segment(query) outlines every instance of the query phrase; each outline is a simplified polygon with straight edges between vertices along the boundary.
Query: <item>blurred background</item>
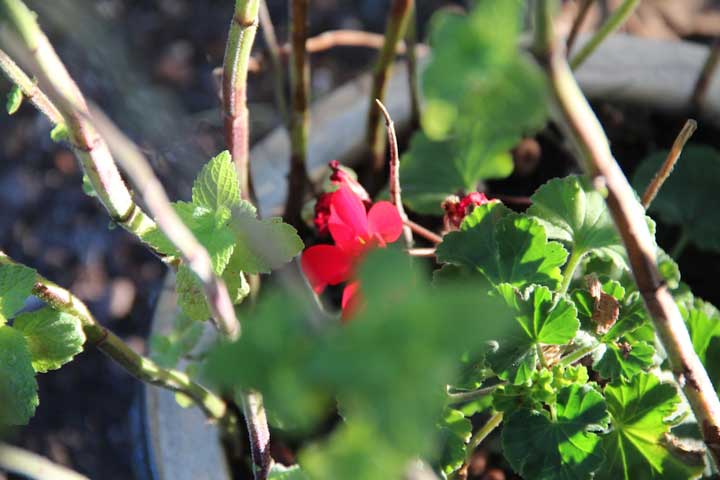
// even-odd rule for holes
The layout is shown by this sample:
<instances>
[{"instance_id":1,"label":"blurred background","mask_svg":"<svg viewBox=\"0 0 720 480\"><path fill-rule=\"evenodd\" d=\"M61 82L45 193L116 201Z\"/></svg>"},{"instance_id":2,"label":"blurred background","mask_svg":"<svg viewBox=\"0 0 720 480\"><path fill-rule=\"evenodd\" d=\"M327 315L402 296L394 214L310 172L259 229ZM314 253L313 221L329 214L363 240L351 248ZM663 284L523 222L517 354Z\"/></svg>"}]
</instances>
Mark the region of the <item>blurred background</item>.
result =
<instances>
[{"instance_id":1,"label":"blurred background","mask_svg":"<svg viewBox=\"0 0 720 480\"><path fill-rule=\"evenodd\" d=\"M27 2L38 12L41 25L85 95L102 108L143 147L173 198L188 198L189 182L204 162L223 148L215 68L221 64L233 0L37 0ZM146 352L146 338L153 309L167 269L122 229L113 229L98 202L82 193L82 174L68 146L51 142L49 122L26 102L13 117L0 113L0 247L16 259L35 268L85 301L98 319L141 352ZM128 417L140 385L90 347L71 364L61 370L38 376L41 404L29 426L10 432L9 442L45 455L92 478L132 479L133 441ZM720 35L720 2L703 0L644 0L625 28L629 33L653 38L682 39L708 44ZM353 29L382 32L389 0L313 0L310 32L314 35L330 29ZM312 55L312 94L316 99L371 68L376 52L370 49L345 47ZM674 123L655 120L649 124L627 124L620 109L601 105L596 106L619 150L618 156L643 155L658 147L657 132ZM263 137L282 122L273 102L271 73L264 69L250 76L249 95L253 141ZM418 0L419 33L423 39L429 17L439 8L462 8L462 1ZM280 41L287 39L287 1L267 0ZM620 1L597 1L583 27L592 30ZM571 22L577 6L573 0L564 3L563 19ZM8 92L11 84L0 77L0 92ZM260 33L255 48L259 55L265 47Z\"/></svg>"}]
</instances>

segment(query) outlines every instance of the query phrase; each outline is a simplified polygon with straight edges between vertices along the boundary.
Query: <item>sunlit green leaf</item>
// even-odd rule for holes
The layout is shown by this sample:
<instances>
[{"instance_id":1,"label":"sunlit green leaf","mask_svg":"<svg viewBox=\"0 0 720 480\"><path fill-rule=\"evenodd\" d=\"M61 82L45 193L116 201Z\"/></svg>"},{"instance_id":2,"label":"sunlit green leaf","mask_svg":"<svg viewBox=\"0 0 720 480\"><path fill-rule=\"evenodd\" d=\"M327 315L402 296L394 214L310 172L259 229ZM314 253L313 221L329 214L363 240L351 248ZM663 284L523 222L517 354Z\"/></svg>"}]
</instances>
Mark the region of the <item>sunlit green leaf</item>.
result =
<instances>
[{"instance_id":1,"label":"sunlit green leaf","mask_svg":"<svg viewBox=\"0 0 720 480\"><path fill-rule=\"evenodd\" d=\"M34 414L39 402L37 394L37 384L35 378L30 351L24 336L19 332L8 326L0 326L0 407L0 425L25 425Z\"/></svg>"},{"instance_id":2,"label":"sunlit green leaf","mask_svg":"<svg viewBox=\"0 0 720 480\"><path fill-rule=\"evenodd\" d=\"M593 367L602 378L611 380L622 379L629 379L641 372L646 371L654 365L653 359L655 354L654 347L645 342L640 341L631 343L627 342L622 342L619 344L615 342L607 343L603 354L595 363Z\"/></svg>"},{"instance_id":3,"label":"sunlit green leaf","mask_svg":"<svg viewBox=\"0 0 720 480\"><path fill-rule=\"evenodd\" d=\"M33 367L36 372L42 373L59 368L73 359L75 355L81 353L86 339L80 321L74 316L46 307L36 311L19 315L14 321L13 328L22 333L26 340L31 354Z\"/></svg>"},{"instance_id":4,"label":"sunlit green leaf","mask_svg":"<svg viewBox=\"0 0 720 480\"><path fill-rule=\"evenodd\" d=\"M14 84L11 88L7 95L6 108L8 114L12 115L18 111L22 103L23 99L23 93L21 89L18 85Z\"/></svg>"},{"instance_id":5,"label":"sunlit green leaf","mask_svg":"<svg viewBox=\"0 0 720 480\"><path fill-rule=\"evenodd\" d=\"M216 211L223 207L230 209L237 205L241 200L239 184L237 174L229 152L223 151L206 164L196 178L192 190L192 202L197 206L202 206L212 211Z\"/></svg>"},{"instance_id":6,"label":"sunlit green leaf","mask_svg":"<svg viewBox=\"0 0 720 480\"><path fill-rule=\"evenodd\" d=\"M0 265L0 326L23 306L25 301L32 291L35 281L36 275L34 270L21 265Z\"/></svg>"},{"instance_id":7,"label":"sunlit green leaf","mask_svg":"<svg viewBox=\"0 0 720 480\"><path fill-rule=\"evenodd\" d=\"M472 435L472 424L461 411L450 409L446 409L439 425L443 450L440 462L441 468L445 474L449 474L461 467L466 457L467 443L470 439Z\"/></svg>"}]
</instances>

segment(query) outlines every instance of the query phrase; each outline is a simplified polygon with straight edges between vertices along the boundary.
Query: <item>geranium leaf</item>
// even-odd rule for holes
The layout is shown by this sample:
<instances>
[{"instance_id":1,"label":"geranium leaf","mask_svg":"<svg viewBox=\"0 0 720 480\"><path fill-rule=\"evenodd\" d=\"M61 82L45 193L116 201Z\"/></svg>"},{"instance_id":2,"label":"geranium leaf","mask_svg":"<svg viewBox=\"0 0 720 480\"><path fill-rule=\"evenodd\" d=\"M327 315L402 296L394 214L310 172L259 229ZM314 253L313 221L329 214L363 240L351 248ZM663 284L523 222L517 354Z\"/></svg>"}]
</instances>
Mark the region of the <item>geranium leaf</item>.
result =
<instances>
[{"instance_id":1,"label":"geranium leaf","mask_svg":"<svg viewBox=\"0 0 720 480\"><path fill-rule=\"evenodd\" d=\"M605 350L601 357L594 363L593 367L602 378L613 381L619 379L629 379L641 372L646 371L653 366L655 351L654 347L645 342L640 341L631 343L623 342L619 344L615 342L607 343Z\"/></svg>"},{"instance_id":2,"label":"geranium leaf","mask_svg":"<svg viewBox=\"0 0 720 480\"><path fill-rule=\"evenodd\" d=\"M166 368L175 368L182 356L191 352L197 345L200 340L204 330L201 324L182 314L177 314L174 320L172 330L164 335L154 334L150 336L151 354L152 358L160 365Z\"/></svg>"},{"instance_id":3,"label":"geranium leaf","mask_svg":"<svg viewBox=\"0 0 720 480\"><path fill-rule=\"evenodd\" d=\"M231 226L235 236L235 253L233 261L244 272L249 274L262 273L267 273L287 263L301 251L304 245L297 232L293 227L285 223L279 218L274 218L263 220L257 219L255 212L246 208L235 208L232 213Z\"/></svg>"},{"instance_id":4,"label":"geranium leaf","mask_svg":"<svg viewBox=\"0 0 720 480\"><path fill-rule=\"evenodd\" d=\"M720 211L720 198L717 194L717 185L720 178L720 152L710 146L686 146L683 151L681 159L676 165L649 208L650 213L657 216L661 221L669 225L679 226L694 244L703 249L715 251L720 251L720 220L717 216ZM644 160L636 170L633 180L633 185L638 192L643 192L666 158L667 152L662 151L651 155Z\"/></svg>"},{"instance_id":5,"label":"geranium leaf","mask_svg":"<svg viewBox=\"0 0 720 480\"><path fill-rule=\"evenodd\" d=\"M603 448L606 457L604 465L596 474L595 478L600 480L669 479L690 479L699 477L704 467L702 464L689 464L676 454L673 447L665 441L665 437L669 432L672 424L666 420L675 413L680 400L675 385L663 383L654 375L640 372L627 382L617 381L606 387L604 392L611 417L611 431L602 437Z\"/></svg>"},{"instance_id":6,"label":"geranium leaf","mask_svg":"<svg viewBox=\"0 0 720 480\"><path fill-rule=\"evenodd\" d=\"M527 288L523 294L508 284L503 284L497 288L514 312L515 322L511 330L498 340L499 346L497 351L488 355L488 361L498 376L514 384L523 383L529 379L538 362L537 349L539 345L561 345L570 341L577 333L579 326L576 309L573 303L562 297L555 303L552 292L548 288L535 285Z\"/></svg>"},{"instance_id":7,"label":"geranium leaf","mask_svg":"<svg viewBox=\"0 0 720 480\"><path fill-rule=\"evenodd\" d=\"M559 390L556 407L556 418L553 418L544 411L518 410L509 417L503 429L502 438L503 452L514 469L524 477L538 480L563 479L587 479L602 465L603 456L600 446L600 436L594 433L605 428L608 422L608 415L605 402L600 394L591 387L574 384Z\"/></svg>"},{"instance_id":8,"label":"geranium leaf","mask_svg":"<svg viewBox=\"0 0 720 480\"><path fill-rule=\"evenodd\" d=\"M36 372L41 373L57 369L72 360L74 356L82 352L86 338L79 320L74 316L46 307L36 311L19 315L14 321L13 328L23 334L27 342L32 358L32 365Z\"/></svg>"},{"instance_id":9,"label":"geranium leaf","mask_svg":"<svg viewBox=\"0 0 720 480\"><path fill-rule=\"evenodd\" d=\"M498 201L476 207L464 221L459 231L447 234L437 249L436 254L439 261L479 270L494 284L507 283L520 287L535 283L556 288L562 277L560 269L567 257L567 252L558 242L548 242L543 227L534 219L521 215L512 213Z\"/></svg>"},{"instance_id":10,"label":"geranium leaf","mask_svg":"<svg viewBox=\"0 0 720 480\"><path fill-rule=\"evenodd\" d=\"M24 336L19 332L8 326L0 326L0 406L0 425L25 425L34 414L39 402L37 394L37 384L35 378L30 351Z\"/></svg>"},{"instance_id":11,"label":"geranium leaf","mask_svg":"<svg viewBox=\"0 0 720 480\"><path fill-rule=\"evenodd\" d=\"M585 177L570 176L551 180L539 188L531 197L533 203L527 213L537 218L545 227L548 238L562 241L571 250L581 255L591 252L610 258L619 265L627 268L625 250L606 205L604 198L593 187Z\"/></svg>"},{"instance_id":12,"label":"geranium leaf","mask_svg":"<svg viewBox=\"0 0 720 480\"><path fill-rule=\"evenodd\" d=\"M216 211L223 207L230 209L237 205L241 199L241 194L237 174L229 152L223 151L206 164L198 175L192 187L192 202L197 206L205 207L212 211Z\"/></svg>"},{"instance_id":13,"label":"geranium leaf","mask_svg":"<svg viewBox=\"0 0 720 480\"><path fill-rule=\"evenodd\" d=\"M5 321L22 308L27 297L31 295L35 280L36 274L34 270L21 265L0 265L0 326L4 325Z\"/></svg>"},{"instance_id":14,"label":"geranium leaf","mask_svg":"<svg viewBox=\"0 0 720 480\"><path fill-rule=\"evenodd\" d=\"M472 423L461 411L448 408L444 413L442 418L438 426L443 447L440 462L440 467L445 474L449 474L461 467L466 457L467 443L470 439L472 435Z\"/></svg>"},{"instance_id":15,"label":"geranium leaf","mask_svg":"<svg viewBox=\"0 0 720 480\"><path fill-rule=\"evenodd\" d=\"M270 470L268 477L267 476L268 480L308 480L308 478L302 470L299 465L295 465L288 467L282 465L278 463L274 463Z\"/></svg>"}]
</instances>

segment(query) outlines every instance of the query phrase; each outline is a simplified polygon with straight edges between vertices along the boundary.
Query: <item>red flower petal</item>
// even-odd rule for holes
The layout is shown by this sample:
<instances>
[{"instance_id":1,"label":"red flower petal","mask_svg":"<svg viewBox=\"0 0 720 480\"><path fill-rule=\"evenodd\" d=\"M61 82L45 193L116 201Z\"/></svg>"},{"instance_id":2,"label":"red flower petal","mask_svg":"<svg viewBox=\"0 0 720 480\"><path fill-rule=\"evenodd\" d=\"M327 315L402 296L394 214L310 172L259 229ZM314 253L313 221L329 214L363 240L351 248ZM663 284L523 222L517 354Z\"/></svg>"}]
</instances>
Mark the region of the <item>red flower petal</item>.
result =
<instances>
[{"instance_id":1,"label":"red flower petal","mask_svg":"<svg viewBox=\"0 0 720 480\"><path fill-rule=\"evenodd\" d=\"M339 189L332 194L331 206L330 208L331 214L328 223L328 227L333 238L338 247L348 253L355 255L364 249L364 242L369 238L367 213L363 204L359 198L353 193L347 185L342 185Z\"/></svg>"},{"instance_id":2,"label":"red flower petal","mask_svg":"<svg viewBox=\"0 0 720 480\"><path fill-rule=\"evenodd\" d=\"M342 309L342 319L345 324L358 310L362 305L362 298L360 288L360 281L354 281L347 284L344 289L341 303Z\"/></svg>"},{"instance_id":3,"label":"red flower petal","mask_svg":"<svg viewBox=\"0 0 720 480\"><path fill-rule=\"evenodd\" d=\"M368 218L369 232L371 236L379 235L386 243L391 243L397 240L402 233L403 223L396 207L388 201L382 201L374 204L368 213Z\"/></svg>"},{"instance_id":4,"label":"red flower petal","mask_svg":"<svg viewBox=\"0 0 720 480\"><path fill-rule=\"evenodd\" d=\"M349 278L351 271L353 257L347 254L337 247L330 245L317 245L306 249L303 253L301 259L301 266L313 289L317 293L321 293L327 285L335 285L345 281Z\"/></svg>"}]
</instances>

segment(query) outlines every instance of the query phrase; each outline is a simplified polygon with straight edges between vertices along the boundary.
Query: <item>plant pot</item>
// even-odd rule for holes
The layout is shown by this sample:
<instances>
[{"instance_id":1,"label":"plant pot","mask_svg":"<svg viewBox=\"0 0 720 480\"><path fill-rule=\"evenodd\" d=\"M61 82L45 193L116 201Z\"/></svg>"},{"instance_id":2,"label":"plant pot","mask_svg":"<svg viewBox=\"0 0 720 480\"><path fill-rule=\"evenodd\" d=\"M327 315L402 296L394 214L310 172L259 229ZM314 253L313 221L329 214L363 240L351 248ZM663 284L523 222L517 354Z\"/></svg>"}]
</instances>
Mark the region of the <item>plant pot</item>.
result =
<instances>
[{"instance_id":1,"label":"plant pot","mask_svg":"<svg viewBox=\"0 0 720 480\"><path fill-rule=\"evenodd\" d=\"M645 105L666 113L676 113L688 110L688 104L697 76L708 53L708 48L686 42L657 41L616 34L608 40L576 73L583 90L591 100L600 99L618 104ZM196 408L184 409L177 404L173 393L147 385L133 414L137 435L137 469L139 478L154 480L229 480L230 474L216 428L206 422L202 413ZM308 169L313 180L321 177L328 162L336 158L351 163L362 154L370 81L370 77L366 76L339 88L313 105L311 115L312 121L308 160ZM280 213L286 194L286 178L290 153L289 137L285 129L279 128L254 146L251 153L254 182L260 214L266 217ZM406 69L398 63L390 82L386 104L398 128L402 130L409 123L410 107L406 84ZM169 329L177 312L174 289L174 277L169 274L153 320L152 333L160 333ZM720 127L720 78L716 77L710 85L703 110L703 119Z\"/></svg>"}]
</instances>

